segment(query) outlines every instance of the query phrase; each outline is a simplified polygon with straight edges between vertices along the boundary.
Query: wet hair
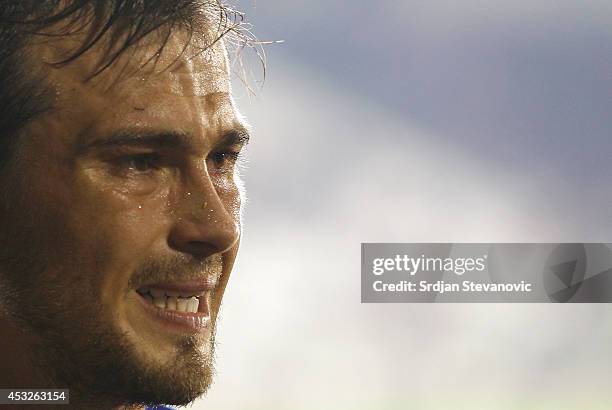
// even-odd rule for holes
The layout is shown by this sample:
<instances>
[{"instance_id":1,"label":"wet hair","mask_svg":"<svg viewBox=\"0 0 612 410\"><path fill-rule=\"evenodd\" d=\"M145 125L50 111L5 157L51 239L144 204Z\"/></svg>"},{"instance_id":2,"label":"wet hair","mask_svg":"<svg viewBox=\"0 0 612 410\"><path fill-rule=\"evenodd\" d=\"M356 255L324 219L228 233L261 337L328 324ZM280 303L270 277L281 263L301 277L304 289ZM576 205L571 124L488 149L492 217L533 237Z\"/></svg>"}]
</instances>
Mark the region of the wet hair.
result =
<instances>
[{"instance_id":1,"label":"wet hair","mask_svg":"<svg viewBox=\"0 0 612 410\"><path fill-rule=\"evenodd\" d=\"M208 47L223 38L232 45L250 46L252 40L245 25L243 14L218 0L15 0L1 0L0 5L0 169L6 166L10 159L20 132L28 122L52 108L52 97L40 74L36 75L28 64L28 44L34 39L44 37L48 38L79 35L79 44L59 60L45 63L55 67L60 67L74 61L100 43L106 47L89 78L93 78L108 68L123 54L146 37L156 34L159 47L145 64L154 63L172 34L179 30L186 31L191 36L202 29L202 24L214 22L217 31L207 43Z\"/></svg>"}]
</instances>

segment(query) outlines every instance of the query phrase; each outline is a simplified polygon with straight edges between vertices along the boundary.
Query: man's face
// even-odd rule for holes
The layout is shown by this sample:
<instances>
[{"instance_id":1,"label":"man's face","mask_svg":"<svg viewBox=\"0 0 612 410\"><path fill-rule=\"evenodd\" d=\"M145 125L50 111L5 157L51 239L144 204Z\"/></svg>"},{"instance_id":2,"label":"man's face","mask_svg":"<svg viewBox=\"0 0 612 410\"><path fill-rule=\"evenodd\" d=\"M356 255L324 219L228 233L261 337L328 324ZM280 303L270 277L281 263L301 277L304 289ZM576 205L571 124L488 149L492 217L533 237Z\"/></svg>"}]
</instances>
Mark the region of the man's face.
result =
<instances>
[{"instance_id":1,"label":"man's face","mask_svg":"<svg viewBox=\"0 0 612 410\"><path fill-rule=\"evenodd\" d=\"M54 109L29 124L13 161L3 177L11 192L5 192L0 233L0 270L6 308L28 328L40 373L77 391L93 392L116 401L187 403L203 393L211 381L215 323L223 292L237 252L240 232L240 195L235 167L236 154L242 149L246 135L231 100L226 55L221 41L202 54L190 46L170 69L161 71L183 50L186 36L174 35L167 45L154 72L131 70L143 60L121 60L90 82L84 82L100 56L96 49L63 68L47 68L46 82L56 94ZM55 39L55 43L36 46L30 55L53 61L63 46ZM150 44L137 50L145 55L160 44Z\"/></svg>"}]
</instances>

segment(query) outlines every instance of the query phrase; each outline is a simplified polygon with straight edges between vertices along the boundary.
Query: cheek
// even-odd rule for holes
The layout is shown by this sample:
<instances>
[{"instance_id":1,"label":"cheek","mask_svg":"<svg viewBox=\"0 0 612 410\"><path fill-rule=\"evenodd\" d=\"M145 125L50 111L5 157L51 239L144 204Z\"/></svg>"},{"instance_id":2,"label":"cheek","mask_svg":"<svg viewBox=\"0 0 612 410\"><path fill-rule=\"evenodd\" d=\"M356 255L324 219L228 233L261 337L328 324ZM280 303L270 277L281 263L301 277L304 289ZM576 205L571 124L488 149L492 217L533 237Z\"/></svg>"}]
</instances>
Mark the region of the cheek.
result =
<instances>
[{"instance_id":1,"label":"cheek","mask_svg":"<svg viewBox=\"0 0 612 410\"><path fill-rule=\"evenodd\" d=\"M87 271L93 281L101 300L115 307L119 316L123 316L122 310L129 290L129 278L147 258L157 251L161 252L165 242L164 234L167 230L165 222L167 218L164 211L167 200L164 196L144 201L129 201L112 191L105 191L85 197L71 212L70 230L73 238L74 250L73 255L84 261L83 271Z\"/></svg>"},{"instance_id":2,"label":"cheek","mask_svg":"<svg viewBox=\"0 0 612 410\"><path fill-rule=\"evenodd\" d=\"M241 180L236 176L231 179L215 178L213 181L217 195L223 204L225 209L237 225L241 226L241 208L244 191Z\"/></svg>"},{"instance_id":3,"label":"cheek","mask_svg":"<svg viewBox=\"0 0 612 410\"><path fill-rule=\"evenodd\" d=\"M130 275L141 261L150 254L157 241L162 241L165 229L167 196L162 193L146 199L129 197L86 178L73 178L73 185L58 187L53 195L48 195L39 206L36 217L32 219L33 226L40 238L40 248L44 252L47 263L47 275L57 276L60 281L86 282L88 286L104 300L118 300L125 292Z\"/></svg>"},{"instance_id":4,"label":"cheek","mask_svg":"<svg viewBox=\"0 0 612 410\"><path fill-rule=\"evenodd\" d=\"M223 184L220 188L218 184L215 184L217 192L227 211L241 231L241 209L244 192L239 180L237 184L233 181ZM223 273L220 278L218 286L214 294L211 302L213 315L215 321L219 310L224 293L230 277L234 263L236 259L240 243L240 238L233 247L222 255L223 267Z\"/></svg>"},{"instance_id":5,"label":"cheek","mask_svg":"<svg viewBox=\"0 0 612 410\"><path fill-rule=\"evenodd\" d=\"M80 206L72 212L76 217L72 228L77 232L81 243L88 243L100 257L105 259L102 263L106 265L115 264L114 269L124 270L123 265L127 268L141 259L148 253L155 242L163 239L163 234L167 229L165 222L168 218L167 206L169 201L168 196L162 194L147 198L130 198L111 190L92 192L80 201Z\"/></svg>"}]
</instances>

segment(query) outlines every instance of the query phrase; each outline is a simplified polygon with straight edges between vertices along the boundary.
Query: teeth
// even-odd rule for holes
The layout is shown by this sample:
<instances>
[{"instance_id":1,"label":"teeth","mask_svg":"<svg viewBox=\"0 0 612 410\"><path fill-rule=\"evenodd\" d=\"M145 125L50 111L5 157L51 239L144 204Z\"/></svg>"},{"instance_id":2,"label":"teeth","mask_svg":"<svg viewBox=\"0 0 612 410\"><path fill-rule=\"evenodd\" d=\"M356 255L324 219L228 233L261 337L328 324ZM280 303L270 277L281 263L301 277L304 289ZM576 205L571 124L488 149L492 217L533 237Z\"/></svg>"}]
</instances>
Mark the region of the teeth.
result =
<instances>
[{"instance_id":1,"label":"teeth","mask_svg":"<svg viewBox=\"0 0 612 410\"><path fill-rule=\"evenodd\" d=\"M164 309L165 307L166 309L166 298L161 298L153 297L153 302L156 307Z\"/></svg>"},{"instance_id":2,"label":"teeth","mask_svg":"<svg viewBox=\"0 0 612 410\"><path fill-rule=\"evenodd\" d=\"M183 312L185 312L187 309L187 304L188 300L184 298L177 298L177 306L176 310Z\"/></svg>"},{"instance_id":3,"label":"teeth","mask_svg":"<svg viewBox=\"0 0 612 410\"><path fill-rule=\"evenodd\" d=\"M188 311L192 313L196 313L198 309L199 304L199 300L195 297L191 297L189 300L188 309Z\"/></svg>"},{"instance_id":4,"label":"teeth","mask_svg":"<svg viewBox=\"0 0 612 410\"><path fill-rule=\"evenodd\" d=\"M205 292L197 293L189 293L179 292L168 290L152 289L146 288L142 288L137 291L142 295L151 294L155 298L159 298L167 296L172 297L176 297L189 298L194 296L197 297L203 296Z\"/></svg>"},{"instance_id":5,"label":"teeth","mask_svg":"<svg viewBox=\"0 0 612 410\"><path fill-rule=\"evenodd\" d=\"M196 313L198 311L199 303L199 299L194 296L188 298L178 297L166 297L162 291L162 296L157 296L151 290L152 296L146 295L145 298L153 303L157 307L163 309L182 312ZM156 292L158 295L160 294Z\"/></svg>"},{"instance_id":6,"label":"teeth","mask_svg":"<svg viewBox=\"0 0 612 410\"><path fill-rule=\"evenodd\" d=\"M166 309L171 310L178 310L176 309L177 305L177 298L175 297L168 297L166 303Z\"/></svg>"}]
</instances>

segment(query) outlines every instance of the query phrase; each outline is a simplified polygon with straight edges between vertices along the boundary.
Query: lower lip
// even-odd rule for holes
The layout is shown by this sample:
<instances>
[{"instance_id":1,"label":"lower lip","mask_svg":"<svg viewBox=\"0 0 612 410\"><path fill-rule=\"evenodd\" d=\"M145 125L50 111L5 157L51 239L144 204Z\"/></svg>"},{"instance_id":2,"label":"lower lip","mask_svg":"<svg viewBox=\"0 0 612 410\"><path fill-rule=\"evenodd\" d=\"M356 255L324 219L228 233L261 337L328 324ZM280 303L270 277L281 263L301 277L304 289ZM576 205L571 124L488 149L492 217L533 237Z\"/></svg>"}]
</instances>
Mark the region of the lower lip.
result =
<instances>
[{"instance_id":1,"label":"lower lip","mask_svg":"<svg viewBox=\"0 0 612 410\"><path fill-rule=\"evenodd\" d=\"M208 313L202 312L197 312L193 313L173 311L159 308L146 300L135 291L137 297L147 314L157 323L168 331L176 333L202 333L209 329L210 325L210 317ZM203 299L200 303L206 303Z\"/></svg>"}]
</instances>

